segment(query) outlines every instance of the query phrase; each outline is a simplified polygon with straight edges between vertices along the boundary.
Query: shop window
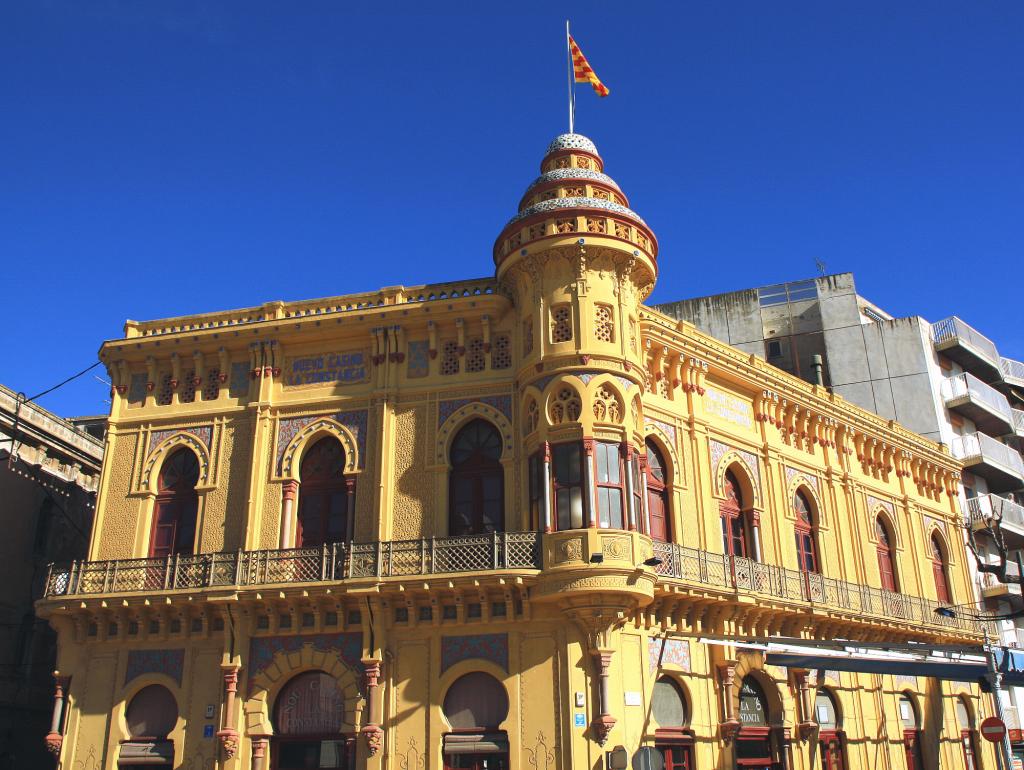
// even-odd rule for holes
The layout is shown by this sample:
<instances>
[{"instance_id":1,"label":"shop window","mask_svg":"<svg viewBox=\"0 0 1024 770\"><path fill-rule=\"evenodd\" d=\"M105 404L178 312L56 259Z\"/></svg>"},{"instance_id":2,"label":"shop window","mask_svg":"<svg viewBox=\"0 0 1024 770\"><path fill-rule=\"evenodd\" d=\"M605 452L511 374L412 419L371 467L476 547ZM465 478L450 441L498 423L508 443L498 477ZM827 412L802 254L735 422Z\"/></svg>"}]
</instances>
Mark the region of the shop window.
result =
<instances>
[{"instance_id":1,"label":"shop window","mask_svg":"<svg viewBox=\"0 0 1024 770\"><path fill-rule=\"evenodd\" d=\"M741 680L738 714L740 725L735 741L735 750L738 767L765 770L776 767L781 753L769 726L769 715L767 698L761 685L750 675Z\"/></svg>"},{"instance_id":2,"label":"shop window","mask_svg":"<svg viewBox=\"0 0 1024 770\"><path fill-rule=\"evenodd\" d=\"M823 770L846 770L845 755L845 736L841 728L838 711L832 692L822 688L815 696L815 718L819 726L818 740Z\"/></svg>"},{"instance_id":3,"label":"shop window","mask_svg":"<svg viewBox=\"0 0 1024 770\"><path fill-rule=\"evenodd\" d=\"M296 543L298 547L313 547L345 541L347 537L349 524L349 496L350 486L354 481L346 478L344 471L346 463L345 452L340 442L331 435L319 440L305 451L300 468L300 483Z\"/></svg>"},{"instance_id":4,"label":"shop window","mask_svg":"<svg viewBox=\"0 0 1024 770\"><path fill-rule=\"evenodd\" d=\"M899 696L898 704L899 716L903 730L903 739L907 770L924 770L921 743L920 724L916 705L909 694L904 693Z\"/></svg>"},{"instance_id":5,"label":"shop window","mask_svg":"<svg viewBox=\"0 0 1024 770\"><path fill-rule=\"evenodd\" d=\"M274 715L274 735L271 742L271 766L277 770L296 770L313 767L323 770L348 770L354 767L355 751L354 737L342 733L345 710L345 704L335 679L323 671L310 671L298 675L285 684L276 700Z\"/></svg>"},{"instance_id":6,"label":"shop window","mask_svg":"<svg viewBox=\"0 0 1024 770\"><path fill-rule=\"evenodd\" d=\"M483 672L471 672L457 679L449 688L443 700L442 711L452 731L443 736L443 756L445 770L510 770L507 733L499 728L508 716L509 701L505 688L497 679Z\"/></svg>"},{"instance_id":7,"label":"shop window","mask_svg":"<svg viewBox=\"0 0 1024 770\"><path fill-rule=\"evenodd\" d=\"M690 770L694 767L693 754L693 733L688 729L689 713L686 700L679 685L669 677L662 677L654 683L651 704L651 714L655 728L655 748L661 754L665 770Z\"/></svg>"},{"instance_id":8,"label":"shop window","mask_svg":"<svg viewBox=\"0 0 1024 770\"><path fill-rule=\"evenodd\" d=\"M648 509L650 520L650 536L655 540L666 542L671 542L671 531L669 501L666 466L662 453L655 443L648 439L645 444L647 456L645 479L648 501Z\"/></svg>"},{"instance_id":9,"label":"shop window","mask_svg":"<svg viewBox=\"0 0 1024 770\"><path fill-rule=\"evenodd\" d=\"M974 722L971 709L965 696L961 696L955 700L956 717L959 730L965 770L978 770L976 735L974 727Z\"/></svg>"},{"instance_id":10,"label":"shop window","mask_svg":"<svg viewBox=\"0 0 1024 770\"><path fill-rule=\"evenodd\" d=\"M174 696L168 689L160 685L149 685L140 690L129 702L125 711L125 722L130 738L119 746L118 767L132 768L138 766L171 768L174 762L174 747L168 736L177 724L178 708Z\"/></svg>"},{"instance_id":11,"label":"shop window","mask_svg":"<svg viewBox=\"0 0 1024 770\"><path fill-rule=\"evenodd\" d=\"M477 418L464 426L454 438L450 451L449 534L455 536L485 533L504 530L504 472L500 461L503 443L501 434L491 423Z\"/></svg>"},{"instance_id":12,"label":"shop window","mask_svg":"<svg viewBox=\"0 0 1024 770\"><path fill-rule=\"evenodd\" d=\"M194 552L198 503L198 497L195 488L199 478L199 465L195 454L190 449L180 448L172 453L163 463L158 479L158 491L156 497L149 555L158 559L175 554L190 554Z\"/></svg>"},{"instance_id":13,"label":"shop window","mask_svg":"<svg viewBox=\"0 0 1024 770\"><path fill-rule=\"evenodd\" d=\"M597 442L595 447L596 483L596 496L599 526L604 528L623 529L623 509L625 498L625 475L619 443Z\"/></svg>"},{"instance_id":14,"label":"shop window","mask_svg":"<svg viewBox=\"0 0 1024 770\"><path fill-rule=\"evenodd\" d=\"M557 444L552 447L552 480L553 492L552 497L555 510L555 519L558 530L579 529L586 526L586 497L583 482L583 459L582 444L578 442Z\"/></svg>"}]
</instances>

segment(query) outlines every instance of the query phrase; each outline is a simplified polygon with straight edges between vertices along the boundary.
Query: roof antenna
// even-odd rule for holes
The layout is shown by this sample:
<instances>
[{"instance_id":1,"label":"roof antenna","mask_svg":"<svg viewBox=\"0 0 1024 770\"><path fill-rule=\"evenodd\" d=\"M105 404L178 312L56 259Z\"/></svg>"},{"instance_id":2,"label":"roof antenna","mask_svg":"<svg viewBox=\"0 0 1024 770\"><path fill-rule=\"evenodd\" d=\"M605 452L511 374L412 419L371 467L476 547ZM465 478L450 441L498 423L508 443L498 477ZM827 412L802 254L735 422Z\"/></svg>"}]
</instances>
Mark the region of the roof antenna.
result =
<instances>
[{"instance_id":1,"label":"roof antenna","mask_svg":"<svg viewBox=\"0 0 1024 770\"><path fill-rule=\"evenodd\" d=\"M824 276L826 273L827 264L821 260L816 258L815 263L817 269L820 275Z\"/></svg>"}]
</instances>

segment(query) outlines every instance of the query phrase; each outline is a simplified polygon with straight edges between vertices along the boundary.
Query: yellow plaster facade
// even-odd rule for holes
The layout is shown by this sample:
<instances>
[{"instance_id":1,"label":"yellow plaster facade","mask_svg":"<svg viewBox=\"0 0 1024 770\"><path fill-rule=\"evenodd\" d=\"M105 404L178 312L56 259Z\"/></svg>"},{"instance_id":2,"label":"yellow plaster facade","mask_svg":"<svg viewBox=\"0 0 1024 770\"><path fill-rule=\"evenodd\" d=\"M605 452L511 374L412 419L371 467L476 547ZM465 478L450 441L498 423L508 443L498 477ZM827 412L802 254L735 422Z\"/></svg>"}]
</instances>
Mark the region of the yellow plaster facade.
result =
<instances>
[{"instance_id":1,"label":"yellow plaster facade","mask_svg":"<svg viewBox=\"0 0 1024 770\"><path fill-rule=\"evenodd\" d=\"M100 349L115 388L89 561L53 568L39 611L58 630L60 695L50 743L61 767L90 770L145 763L180 768L288 768L281 701L298 674L323 671L331 685L333 760L322 746L317 766L373 768L603 768L620 746L630 758L643 746L657 746L680 767L729 768L763 748L769 768L967 768L966 739L977 767L995 767L994 753L975 731L992 706L976 685L907 676L783 668L742 640L777 638L978 645L982 627L933 613L938 604L972 599L956 494L959 466L943 448L644 306L658 273L657 239L610 177L590 140L572 133L552 141L536 179L494 245L495 277L138 323ZM302 462L321 441L336 442L345 497L343 534L309 546ZM455 445L480 420L493 439L487 473L501 474L497 493L472 492L475 525L462 522ZM161 551L162 469L182 450L194 458L194 527L180 524L171 554ZM509 703L493 724L462 725L447 698L462 677L483 672L499 683ZM134 734L128 711L134 697L153 684L171 693L177 713L162 735ZM837 723L823 724L815 694L829 694ZM810 531L814 562L808 567L794 532Z\"/></svg>"}]
</instances>

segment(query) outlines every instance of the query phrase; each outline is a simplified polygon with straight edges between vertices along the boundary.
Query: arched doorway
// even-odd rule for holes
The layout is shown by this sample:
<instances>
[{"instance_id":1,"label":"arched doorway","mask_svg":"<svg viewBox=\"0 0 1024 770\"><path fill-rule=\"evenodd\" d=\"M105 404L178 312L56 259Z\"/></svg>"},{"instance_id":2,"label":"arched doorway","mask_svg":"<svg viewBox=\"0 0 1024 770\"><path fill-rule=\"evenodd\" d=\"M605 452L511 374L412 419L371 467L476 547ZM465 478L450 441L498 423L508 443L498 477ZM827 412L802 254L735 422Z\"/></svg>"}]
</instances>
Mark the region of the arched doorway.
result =
<instances>
[{"instance_id":1,"label":"arched doorway","mask_svg":"<svg viewBox=\"0 0 1024 770\"><path fill-rule=\"evenodd\" d=\"M694 734L689 728L690 710L681 688L674 680L664 675L655 682L651 702L651 717L655 727L655 749L661 753L664 764L664 770L693 770L694 766L693 752Z\"/></svg>"},{"instance_id":2,"label":"arched doorway","mask_svg":"<svg viewBox=\"0 0 1024 770\"><path fill-rule=\"evenodd\" d=\"M930 541L933 572L937 600L942 603L948 604L952 603L947 574L945 550L937 533L933 533Z\"/></svg>"},{"instance_id":3,"label":"arched doorway","mask_svg":"<svg viewBox=\"0 0 1024 770\"><path fill-rule=\"evenodd\" d=\"M180 448L166 458L159 472L149 553L150 557L161 558L173 555L194 553L198 504L198 496L195 488L199 479L199 464L196 456L190 449Z\"/></svg>"},{"instance_id":4,"label":"arched doorway","mask_svg":"<svg viewBox=\"0 0 1024 770\"><path fill-rule=\"evenodd\" d=\"M322 770L349 770L354 767L355 753L355 737L341 733L344 722L344 700L335 679L323 671L309 671L296 676L284 685L277 697L274 712L274 734L271 744L271 770L305 770L310 767Z\"/></svg>"},{"instance_id":5,"label":"arched doorway","mask_svg":"<svg viewBox=\"0 0 1024 770\"><path fill-rule=\"evenodd\" d=\"M650 518L650 535L652 539L664 542L671 542L672 538L668 489L668 482L664 458L659 448L648 438L645 444L647 456L646 471L646 486L648 498L648 510Z\"/></svg>"},{"instance_id":6,"label":"arched doorway","mask_svg":"<svg viewBox=\"0 0 1024 770\"><path fill-rule=\"evenodd\" d=\"M504 531L504 471L500 461L503 445L501 434L494 425L484 419L475 419L460 429L453 440L450 452L449 517L449 535L458 536Z\"/></svg>"},{"instance_id":7,"label":"arched doorway","mask_svg":"<svg viewBox=\"0 0 1024 770\"><path fill-rule=\"evenodd\" d=\"M815 700L815 715L819 728L818 740L821 759L822 770L846 770L844 741L845 735L842 729L841 718L833 694L827 689L822 688L817 692Z\"/></svg>"},{"instance_id":8,"label":"arched doorway","mask_svg":"<svg viewBox=\"0 0 1024 770\"><path fill-rule=\"evenodd\" d=\"M125 710L125 723L130 739L121 744L118 757L118 770L143 770L147 768L160 767L171 768L174 763L174 747L168 736L175 726L178 718L178 707L173 694L165 687L154 684L143 688L130 700Z\"/></svg>"},{"instance_id":9,"label":"arched doorway","mask_svg":"<svg viewBox=\"0 0 1024 770\"><path fill-rule=\"evenodd\" d=\"M471 672L457 679L449 688L444 698L442 710L452 730L443 737L444 770L510 770L507 734L500 727L507 717L509 706L507 694L503 685L493 677L483 672Z\"/></svg>"},{"instance_id":10,"label":"arched doorway","mask_svg":"<svg viewBox=\"0 0 1024 770\"><path fill-rule=\"evenodd\" d=\"M922 756L920 722L917 708L912 696L907 693L900 693L898 702L899 714L903 732L903 739L907 770L925 770Z\"/></svg>"},{"instance_id":11,"label":"arched doorway","mask_svg":"<svg viewBox=\"0 0 1024 770\"><path fill-rule=\"evenodd\" d=\"M768 700L762 687L755 677L747 675L741 682L738 714L740 725L735 741L736 767L746 770L773 770L779 760L780 753L777 739L770 726Z\"/></svg>"},{"instance_id":12,"label":"arched doorway","mask_svg":"<svg viewBox=\"0 0 1024 770\"><path fill-rule=\"evenodd\" d=\"M725 473L723 485L724 500L720 502L720 512L724 551L728 556L747 557L752 556L751 538L747 523L746 503L738 480L731 470Z\"/></svg>"},{"instance_id":13,"label":"arched doorway","mask_svg":"<svg viewBox=\"0 0 1024 770\"><path fill-rule=\"evenodd\" d=\"M345 452L340 442L331 435L318 440L304 452L300 468L299 504L297 519L296 547L314 547L348 540L350 527L349 497L355 481L346 477L344 473L346 462Z\"/></svg>"}]
</instances>

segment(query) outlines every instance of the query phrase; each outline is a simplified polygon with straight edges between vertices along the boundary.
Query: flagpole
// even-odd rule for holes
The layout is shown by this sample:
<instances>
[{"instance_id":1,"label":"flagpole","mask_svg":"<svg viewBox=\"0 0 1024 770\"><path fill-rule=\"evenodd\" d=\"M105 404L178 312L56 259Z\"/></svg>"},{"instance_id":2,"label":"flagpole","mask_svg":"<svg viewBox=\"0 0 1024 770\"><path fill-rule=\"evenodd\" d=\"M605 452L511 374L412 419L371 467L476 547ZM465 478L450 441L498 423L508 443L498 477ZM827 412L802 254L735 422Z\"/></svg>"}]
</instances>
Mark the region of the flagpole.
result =
<instances>
[{"instance_id":1,"label":"flagpole","mask_svg":"<svg viewBox=\"0 0 1024 770\"><path fill-rule=\"evenodd\" d=\"M566 41L567 47L568 69L569 123L569 134L574 133L574 72L570 40L569 19L566 22Z\"/></svg>"}]
</instances>

